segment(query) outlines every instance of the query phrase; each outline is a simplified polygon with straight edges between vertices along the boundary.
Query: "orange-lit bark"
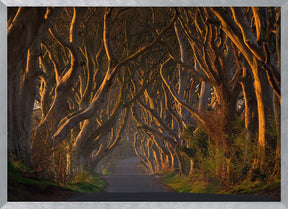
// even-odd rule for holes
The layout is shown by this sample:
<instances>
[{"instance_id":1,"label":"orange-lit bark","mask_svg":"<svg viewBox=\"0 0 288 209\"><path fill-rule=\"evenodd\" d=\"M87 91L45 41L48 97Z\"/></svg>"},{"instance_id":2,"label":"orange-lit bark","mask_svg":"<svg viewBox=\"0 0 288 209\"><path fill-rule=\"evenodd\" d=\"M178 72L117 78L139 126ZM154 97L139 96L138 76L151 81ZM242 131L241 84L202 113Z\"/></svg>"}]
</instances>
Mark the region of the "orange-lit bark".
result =
<instances>
[{"instance_id":1,"label":"orange-lit bark","mask_svg":"<svg viewBox=\"0 0 288 209\"><path fill-rule=\"evenodd\" d=\"M69 132L69 130L82 121L91 117L95 114L96 110L103 107L104 103L98 101L104 101L107 93L111 85L115 82L113 78L120 69L124 65L135 59L158 43L158 42L163 35L172 25L176 19L177 15L176 16L176 12L173 17L167 26L159 32L158 36L150 43L141 48L131 55L118 62L115 57L113 49L111 45L110 35L109 31L112 29L108 27L111 23L111 9L107 9L104 16L104 24L103 39L107 57L108 59L108 65L105 77L102 82L101 86L99 87L92 100L89 106L83 111L78 114L76 114L72 117L68 119L61 125L53 136L53 140L57 143L61 142L67 135Z\"/></svg>"},{"instance_id":2,"label":"orange-lit bark","mask_svg":"<svg viewBox=\"0 0 288 209\"><path fill-rule=\"evenodd\" d=\"M261 169L262 167L264 162L265 154L265 126L266 128L265 119L265 115L263 99L263 94L260 80L259 78L257 61L255 59L255 65L252 69L254 73L254 79L256 76L255 82L254 84L255 88L257 101L258 113L258 124L259 128L258 133L259 134L258 139L258 147L259 161L257 164L256 162L256 167L259 166ZM258 163L259 163L259 165L257 165Z\"/></svg>"},{"instance_id":3,"label":"orange-lit bark","mask_svg":"<svg viewBox=\"0 0 288 209\"><path fill-rule=\"evenodd\" d=\"M255 88L255 92L257 100L258 120L258 134L259 156L260 158L256 166L262 166L265 155L265 116L263 99L263 95L260 77L259 76L259 72L258 59L262 60L264 55L259 51L261 51L255 42L256 40L251 31L251 29L248 30L246 22L243 19L244 15L240 10L242 9L232 9L238 13L234 13L234 17L237 21L238 25L220 8L211 8L211 9L221 22L221 26L223 30L227 35L233 42L241 52L244 56L249 64L252 70L255 81L254 84ZM239 32L243 34L243 39L238 36ZM246 34L246 28L248 31L248 34Z\"/></svg>"},{"instance_id":4,"label":"orange-lit bark","mask_svg":"<svg viewBox=\"0 0 288 209\"><path fill-rule=\"evenodd\" d=\"M77 80L81 69L81 59L79 49L80 40L79 33L79 27L82 16L84 15L85 9L79 8L75 8L73 18L71 22L70 33L70 41L65 40L61 35L56 32L52 25L50 32L59 43L63 46L67 47L71 54L71 66L70 70L61 77L57 72L57 68L55 69L56 73L56 77L57 87L56 87L54 100L47 114L40 124L37 129L32 132L32 139L36 140L45 136L47 138L43 140L49 140L51 136L55 130L59 122L64 115L66 109L67 111L67 100L73 86ZM53 58L52 61L56 61ZM49 143L52 144L52 142Z\"/></svg>"},{"instance_id":5,"label":"orange-lit bark","mask_svg":"<svg viewBox=\"0 0 288 209\"><path fill-rule=\"evenodd\" d=\"M148 173L153 174L153 167L150 161L145 158L144 153L140 151L139 147L138 143L139 145L140 138L139 138L140 136L135 133L134 135L134 139L133 146L136 154L139 158L144 164L146 168L147 172ZM142 145L143 147L143 144L140 144L140 146Z\"/></svg>"},{"instance_id":6,"label":"orange-lit bark","mask_svg":"<svg viewBox=\"0 0 288 209\"><path fill-rule=\"evenodd\" d=\"M257 107L257 101L256 99L254 87L251 81L253 79L252 78L248 70L245 68L240 82L245 102L245 127L247 131L246 138L246 145L247 145L248 141L253 140L254 135L257 133L258 122ZM245 154L244 158L245 164L247 159L248 149L246 146L244 156Z\"/></svg>"},{"instance_id":7,"label":"orange-lit bark","mask_svg":"<svg viewBox=\"0 0 288 209\"><path fill-rule=\"evenodd\" d=\"M273 169L273 173L275 176L280 175L281 171L280 166L281 168L281 101L274 93L273 98L273 106L275 121L276 125L277 137L277 144L275 158L275 165ZM280 16L279 16L277 21L276 28L276 52L278 60L277 61L277 66L281 73L281 53L280 34ZM280 10L280 8L277 9Z\"/></svg>"},{"instance_id":8,"label":"orange-lit bark","mask_svg":"<svg viewBox=\"0 0 288 209\"><path fill-rule=\"evenodd\" d=\"M11 158L11 152L17 155L21 158L26 166L32 167L30 134L31 126L32 114L37 87L37 80L41 72L38 66L38 58L40 55L40 44L48 29L48 25L52 23L58 10L44 8L40 9L34 8L19 8L17 13L8 28L8 42L9 46L8 51L8 96L9 100L8 105L8 121L11 121L13 117L13 122L8 122L8 145L9 155ZM28 52L26 68L20 82L20 70L25 63L24 62L28 48L30 48ZM19 36L21 33L21 39Z\"/></svg>"},{"instance_id":9,"label":"orange-lit bark","mask_svg":"<svg viewBox=\"0 0 288 209\"><path fill-rule=\"evenodd\" d=\"M120 142L120 140L123 134L126 127L127 122L128 120L129 114L127 109L124 110L124 116L120 119L121 123L116 135L111 138L113 138L111 143L108 143L104 148L102 152L94 156L90 159L89 160L89 165L92 167L96 167L96 166L99 162L101 160L115 149ZM85 145L88 146L92 146L90 145Z\"/></svg>"},{"instance_id":10,"label":"orange-lit bark","mask_svg":"<svg viewBox=\"0 0 288 209\"><path fill-rule=\"evenodd\" d=\"M186 68L180 65L178 65L178 77L179 75L178 84L178 95L183 98L185 98L185 93L187 94L185 90L186 90L189 79L188 72ZM178 22L175 22L174 24L174 28L177 38L180 50L180 59L182 63L187 64L187 51L186 46L184 42L184 38L182 34L181 29ZM182 119L184 126L186 126L190 123L188 121L189 115L186 109L183 108L181 104L178 104L178 109L177 107L178 113ZM180 130L179 130L180 132L182 131Z\"/></svg>"},{"instance_id":11,"label":"orange-lit bark","mask_svg":"<svg viewBox=\"0 0 288 209\"><path fill-rule=\"evenodd\" d=\"M13 153L14 154L21 157L22 153L22 145L20 140L21 124L20 113L18 105L19 104L18 97L20 75L21 67L26 64L22 62L25 60L28 49L31 45L39 27L44 21L45 8L38 10L34 8L22 8L20 7L17 12L17 13L12 21L9 25L7 33L8 37L8 140L8 154L10 161L13 157ZM33 19L37 20L34 22L30 21ZM21 33L21 39L18 37Z\"/></svg>"}]
</instances>

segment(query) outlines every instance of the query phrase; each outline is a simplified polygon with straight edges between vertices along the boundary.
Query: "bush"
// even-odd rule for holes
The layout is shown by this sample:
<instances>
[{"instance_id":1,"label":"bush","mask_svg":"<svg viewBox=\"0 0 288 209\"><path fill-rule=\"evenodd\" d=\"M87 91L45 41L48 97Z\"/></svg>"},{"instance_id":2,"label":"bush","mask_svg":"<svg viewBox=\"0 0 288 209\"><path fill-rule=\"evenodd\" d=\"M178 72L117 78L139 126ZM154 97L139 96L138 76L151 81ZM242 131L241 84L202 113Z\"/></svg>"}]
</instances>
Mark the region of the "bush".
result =
<instances>
[{"instance_id":1,"label":"bush","mask_svg":"<svg viewBox=\"0 0 288 209\"><path fill-rule=\"evenodd\" d=\"M29 169L19 162L13 162L8 161L8 193L15 193L17 196L17 193L22 192L21 190L40 193L49 193L54 191L55 190L60 188L60 186L49 181L45 179L42 179L38 177Z\"/></svg>"},{"instance_id":2,"label":"bush","mask_svg":"<svg viewBox=\"0 0 288 209\"><path fill-rule=\"evenodd\" d=\"M105 186L105 182L98 176L96 172L91 169L88 169L75 176L73 179L66 187L74 191L83 192L98 192L102 190Z\"/></svg>"},{"instance_id":3,"label":"bush","mask_svg":"<svg viewBox=\"0 0 288 209\"><path fill-rule=\"evenodd\" d=\"M248 136L243 119L235 115L234 120L231 124L231 134L229 139L231 144L225 149L229 151L229 158L225 155L223 146L221 144L221 140L217 141L211 137L206 133L204 128L191 126L187 127L183 134L183 138L186 142L186 146L181 146L180 149L186 155L185 165L190 166L189 161L191 158L194 163L193 174L189 177L182 176L172 173L167 173L163 178L163 183L167 184L175 190L181 192L199 192L236 193L257 192L266 185L276 182L280 180L280 174L273 174L273 169L276 164L275 160L277 140L277 132L274 117L268 115L267 129L266 127L265 161L262 169L253 168L258 153L257 140L257 133L253 133L252 136ZM227 168L229 164L229 173L227 176Z\"/></svg>"}]
</instances>

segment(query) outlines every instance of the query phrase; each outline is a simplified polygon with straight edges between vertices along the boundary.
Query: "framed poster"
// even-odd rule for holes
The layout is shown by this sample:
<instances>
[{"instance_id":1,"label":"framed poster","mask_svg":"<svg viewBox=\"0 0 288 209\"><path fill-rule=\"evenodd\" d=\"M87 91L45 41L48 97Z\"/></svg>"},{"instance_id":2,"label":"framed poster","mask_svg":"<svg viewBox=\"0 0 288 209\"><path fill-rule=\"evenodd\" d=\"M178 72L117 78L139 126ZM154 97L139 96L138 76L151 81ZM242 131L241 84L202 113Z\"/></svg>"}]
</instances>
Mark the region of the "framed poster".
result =
<instances>
[{"instance_id":1,"label":"framed poster","mask_svg":"<svg viewBox=\"0 0 288 209\"><path fill-rule=\"evenodd\" d=\"M287 32L287 18L288 7L286 1L269 1L259 0L252 2L227 2L215 3L212 1L185 1L173 2L153 1L149 2L133 1L129 2L117 1L91 1L75 2L71 1L63 2L59 1L39 2L30 2L13 1L1 2L0 12L1 16L0 22L1 34L0 40L1 52L0 62L2 63L1 70L3 76L1 76L1 92L2 99L0 103L1 109L0 114L3 119L1 123L1 168L2 166L0 183L1 193L1 206L4 208L64 208L92 208L96 207L107 208L183 208L241 208L281 208L288 208L288 185L287 174L288 166L287 161L288 157L287 146L287 117L286 108L288 104L286 93L288 89L285 80L288 74L285 70L288 65L286 57L288 46L288 41L286 40ZM7 7L16 7L19 6L56 6L71 7L69 6L100 7L108 6L117 7L123 6L132 7L146 7L150 6L157 7L200 7L211 6L218 7L222 6L243 7L257 6L264 7L281 7L281 53L282 57L281 62L281 80L283 84L281 87L282 94L281 115L281 202L233 202L228 201L222 202L208 202L178 201L172 202L167 200L167 202L163 201L154 202L145 200L137 202L126 202L121 200L121 202L113 201L78 202L11 202L7 201L7 132L9 124L7 124L7 103L8 99L7 92L7 32ZM165 82L165 78L160 68L160 74ZM166 84L168 88L169 90L169 84ZM158 31L158 35L162 33ZM173 57L173 53L169 54Z\"/></svg>"}]
</instances>

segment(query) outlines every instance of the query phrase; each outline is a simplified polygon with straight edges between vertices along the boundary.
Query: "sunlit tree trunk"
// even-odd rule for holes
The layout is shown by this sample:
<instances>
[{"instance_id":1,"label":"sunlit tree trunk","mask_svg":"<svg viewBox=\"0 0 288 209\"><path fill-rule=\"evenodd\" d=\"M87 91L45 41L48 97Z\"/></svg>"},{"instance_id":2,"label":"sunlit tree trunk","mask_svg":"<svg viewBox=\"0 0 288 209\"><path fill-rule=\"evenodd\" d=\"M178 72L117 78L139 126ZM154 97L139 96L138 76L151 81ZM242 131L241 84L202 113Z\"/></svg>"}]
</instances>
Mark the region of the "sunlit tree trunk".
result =
<instances>
[{"instance_id":1,"label":"sunlit tree trunk","mask_svg":"<svg viewBox=\"0 0 288 209\"><path fill-rule=\"evenodd\" d=\"M14 154L15 155L21 158L22 154L23 145L27 147L27 143L21 142L21 131L22 127L19 106L19 102L18 98L20 77L20 72L27 53L27 51L30 47L36 36L40 26L44 23L44 15L47 8L30 8L19 8L16 15L9 25L8 30L8 87L8 144L8 155L10 160L12 160Z\"/></svg>"},{"instance_id":2,"label":"sunlit tree trunk","mask_svg":"<svg viewBox=\"0 0 288 209\"><path fill-rule=\"evenodd\" d=\"M265 135L266 131L265 114L264 104L263 99L263 95L261 83L258 72L258 65L256 59L255 61L255 65L252 70L253 70L254 77L255 79L255 84L254 82L255 88L257 101L258 113L258 123L259 127L258 132L259 135L258 140L258 155L256 158L255 165L254 163L254 168L258 168L259 167L261 169L263 165L265 157L265 148L266 142Z\"/></svg>"},{"instance_id":3,"label":"sunlit tree trunk","mask_svg":"<svg viewBox=\"0 0 288 209\"><path fill-rule=\"evenodd\" d=\"M211 96L210 93L211 85L210 85L206 82L205 81L201 81L199 85L200 85L200 93L199 97L198 110L199 112L204 111L206 110L210 96ZM201 70L197 61L195 61L195 70L202 74L203 74L202 70Z\"/></svg>"},{"instance_id":4,"label":"sunlit tree trunk","mask_svg":"<svg viewBox=\"0 0 288 209\"><path fill-rule=\"evenodd\" d=\"M31 46L28 51L27 60L27 64L25 72L20 83L19 101L21 120L21 140L23 144L23 159L26 166L31 168L32 166L31 141L30 137L32 120L33 109L36 95L38 88L38 82L39 76L43 73L39 66L39 57L41 54L41 43L43 38L45 37L48 30L49 24L51 24L57 14L57 10L55 11L48 10L46 16L47 18L49 14L49 18L50 19L46 18L46 22L39 27L37 34Z\"/></svg>"},{"instance_id":5,"label":"sunlit tree trunk","mask_svg":"<svg viewBox=\"0 0 288 209\"><path fill-rule=\"evenodd\" d=\"M273 98L274 108L275 122L277 134L277 142L275 158L275 164L273 170L273 174L270 176L280 175L281 169L280 171L281 159L281 119L280 115L281 115L280 103L278 98L274 93Z\"/></svg>"},{"instance_id":6,"label":"sunlit tree trunk","mask_svg":"<svg viewBox=\"0 0 288 209\"><path fill-rule=\"evenodd\" d=\"M251 82L252 78L249 71L245 68L243 70L243 75L240 81L244 98L245 104L245 126L247 133L246 132L245 144L244 161L244 165L246 165L247 158L248 152L249 154L248 146L248 142L252 140L256 136L258 124L257 106L257 102L255 94L254 86Z\"/></svg>"},{"instance_id":7,"label":"sunlit tree trunk","mask_svg":"<svg viewBox=\"0 0 288 209\"><path fill-rule=\"evenodd\" d=\"M23 158L25 163L27 167L32 167L31 145L30 136L31 125L32 119L32 115L37 87L38 77L41 72L39 68L38 56L40 55L40 44L37 40L31 47L28 52L27 61L27 65L25 74L22 83L20 91L19 101L21 117L21 126L22 124L21 136L24 148L23 153Z\"/></svg>"},{"instance_id":8,"label":"sunlit tree trunk","mask_svg":"<svg viewBox=\"0 0 288 209\"><path fill-rule=\"evenodd\" d=\"M277 145L275 159L275 165L273 171L274 171L273 174L276 175L280 175L281 171L280 169L281 161L281 102L274 92L273 97L273 106L275 121L276 125L277 137ZM280 28L280 17L279 15L276 27L276 46L277 62L277 66L281 73L281 51L280 36L281 32Z\"/></svg>"},{"instance_id":9,"label":"sunlit tree trunk","mask_svg":"<svg viewBox=\"0 0 288 209\"><path fill-rule=\"evenodd\" d=\"M178 66L178 93L181 98L185 98L185 93L186 91L189 78L188 74L188 70L183 67L179 65ZM182 63L187 64L187 51L183 36L178 22L175 22L174 24L174 28L177 38L180 50L180 59ZM184 108L183 108L181 104L178 104L178 108L177 108L179 116L181 117L183 122L184 126L188 125L187 122L188 124L189 115L186 109ZM178 131L181 133L181 130Z\"/></svg>"},{"instance_id":10,"label":"sunlit tree trunk","mask_svg":"<svg viewBox=\"0 0 288 209\"><path fill-rule=\"evenodd\" d=\"M221 23L221 27L226 34L233 42L245 57L252 70L254 79L255 92L257 100L258 120L258 156L255 162L255 167L262 168L265 156L265 126L266 128L265 119L265 114L263 96L263 89L260 76L259 71L258 61L259 57L258 51L254 50L253 46L257 46L255 36L252 35L252 31L249 25L241 8L237 9L235 8L230 9L234 12L233 15L235 22L224 12L222 8L210 8L219 19ZM242 33L243 37L239 37L237 32ZM245 40L248 36L252 39Z\"/></svg>"},{"instance_id":11,"label":"sunlit tree trunk","mask_svg":"<svg viewBox=\"0 0 288 209\"><path fill-rule=\"evenodd\" d=\"M51 136L55 131L58 124L63 117L68 108L67 99L72 90L73 85L75 85L81 70L81 58L79 48L80 43L79 28L81 19L85 12L85 9L81 8L74 8L74 13L73 18L71 22L69 42L62 37L53 27L49 29L51 33L60 44L68 48L70 52L71 56L71 68L61 77L56 66L58 64L54 64L57 84L55 92L54 100L47 114L38 127L32 133L32 139L38 141L36 140L40 138L47 137L43 140L47 140L52 146ZM52 62L56 63L57 61L52 58Z\"/></svg>"},{"instance_id":12,"label":"sunlit tree trunk","mask_svg":"<svg viewBox=\"0 0 288 209\"><path fill-rule=\"evenodd\" d=\"M159 162L158 153L160 152L158 152L152 148L153 155L155 167L155 173L158 173L160 171L161 167L160 160Z\"/></svg>"},{"instance_id":13,"label":"sunlit tree trunk","mask_svg":"<svg viewBox=\"0 0 288 209\"><path fill-rule=\"evenodd\" d=\"M55 84L56 83L54 77L55 79L54 73L49 70L49 66L44 62L43 58L40 57L40 64L43 71L41 77L40 75L41 81L41 85L39 91L41 98L40 103L42 115L42 119L44 119L48 112L52 101L53 87Z\"/></svg>"}]
</instances>

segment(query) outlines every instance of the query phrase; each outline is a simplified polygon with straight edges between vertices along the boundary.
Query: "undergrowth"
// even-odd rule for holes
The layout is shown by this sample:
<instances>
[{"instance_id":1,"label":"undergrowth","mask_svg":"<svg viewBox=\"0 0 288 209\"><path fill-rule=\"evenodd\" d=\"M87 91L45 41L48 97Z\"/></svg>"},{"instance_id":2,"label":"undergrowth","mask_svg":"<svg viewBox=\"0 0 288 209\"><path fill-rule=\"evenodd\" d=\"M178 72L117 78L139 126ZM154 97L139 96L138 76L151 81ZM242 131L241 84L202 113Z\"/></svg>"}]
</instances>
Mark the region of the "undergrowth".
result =
<instances>
[{"instance_id":1,"label":"undergrowth","mask_svg":"<svg viewBox=\"0 0 288 209\"><path fill-rule=\"evenodd\" d=\"M12 162L8 161L8 200L17 200L23 198L23 193L50 195L56 192L62 191L79 192L97 192L102 190L105 186L105 182L98 176L96 172L91 169L86 170L83 172L75 176L69 183L64 186L61 186L43 178L41 178L34 172L18 161Z\"/></svg>"},{"instance_id":2,"label":"undergrowth","mask_svg":"<svg viewBox=\"0 0 288 209\"><path fill-rule=\"evenodd\" d=\"M71 182L67 185L66 184L66 188L70 189L74 191L81 192L97 192L102 191L102 190L105 186L105 182L101 179L93 169L88 169L75 176Z\"/></svg>"},{"instance_id":3,"label":"undergrowth","mask_svg":"<svg viewBox=\"0 0 288 209\"><path fill-rule=\"evenodd\" d=\"M27 191L28 192L33 193L49 194L56 190L60 190L63 188L62 187L56 184L46 180L38 177L30 170L25 167L25 166L18 162L14 163L8 162L8 200L16 200L21 196L23 192Z\"/></svg>"},{"instance_id":4,"label":"undergrowth","mask_svg":"<svg viewBox=\"0 0 288 209\"><path fill-rule=\"evenodd\" d=\"M247 181L243 181L241 184L232 186L228 190L219 182L210 182L198 176L198 177L179 176L178 172L175 171L171 172L172 171L162 174L161 183L167 185L172 189L177 192L186 193L205 193L228 194L252 194L254 193L265 194L273 196L277 196L277 193L281 194L280 193L281 184L279 180L271 183L264 184L260 184L256 182Z\"/></svg>"},{"instance_id":5,"label":"undergrowth","mask_svg":"<svg viewBox=\"0 0 288 209\"><path fill-rule=\"evenodd\" d=\"M230 137L231 145L229 145L229 182L225 177L227 166L226 156L222 146L206 133L204 127L198 127L188 126L184 132L183 137L187 144L179 149L184 153L186 171L185 169L184 175L179 176L178 172L174 171L163 171L159 173L162 177L162 183L167 185L177 192L196 193L208 193L231 194L240 194L261 193L261 192L274 194L279 196L280 192L280 174L272 172L275 166L275 151L277 144L277 136L274 121L272 117L268 120L266 133L265 162L262 168L254 168L255 158L258 152L257 141L257 134L251 135L249 139L243 121L240 117L235 116L235 120L231 125L231 133ZM191 158L193 161L193 172L191 176L188 176L189 172Z\"/></svg>"}]
</instances>

